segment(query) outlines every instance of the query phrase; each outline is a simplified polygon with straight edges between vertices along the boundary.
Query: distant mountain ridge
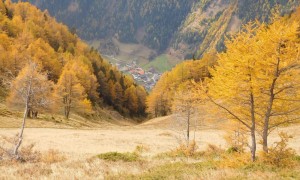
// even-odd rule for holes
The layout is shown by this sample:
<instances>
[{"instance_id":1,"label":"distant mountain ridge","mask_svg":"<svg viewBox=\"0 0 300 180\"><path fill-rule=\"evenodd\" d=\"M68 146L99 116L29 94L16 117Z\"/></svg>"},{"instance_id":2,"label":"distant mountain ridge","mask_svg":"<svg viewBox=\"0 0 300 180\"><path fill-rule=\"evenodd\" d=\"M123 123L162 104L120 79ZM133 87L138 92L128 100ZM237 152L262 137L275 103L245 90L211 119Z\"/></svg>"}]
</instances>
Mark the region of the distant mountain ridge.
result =
<instances>
[{"instance_id":1,"label":"distant mountain ridge","mask_svg":"<svg viewBox=\"0 0 300 180\"><path fill-rule=\"evenodd\" d=\"M51 15L55 16L58 21L62 21L70 27L75 27L78 35L85 40L100 40L105 54L111 54L106 50L116 51L119 47L110 40L113 38L124 43L132 43L141 44L155 51L145 59L151 60L154 57L163 53L171 55L175 59L191 59L196 52L197 56L201 57L204 53L216 49L221 51L224 47L223 43L225 36L238 30L243 24L255 19L268 22L275 7L278 7L283 13L288 13L300 3L296 0L262 0L258 1L248 0L166 0L103 0L99 1L93 0L66 0L62 1L54 0L31 0L29 1L42 9L48 9ZM172 65L172 58L170 62Z\"/></svg>"},{"instance_id":2,"label":"distant mountain ridge","mask_svg":"<svg viewBox=\"0 0 300 180\"><path fill-rule=\"evenodd\" d=\"M242 25L250 21L257 19L262 22L269 22L273 12L275 13L276 9L283 14L289 14L299 5L299 1L279 0L263 0L259 1L247 0L202 0L195 4L185 21L174 35L170 44L170 51L185 59L191 59L196 51L196 57L201 57L205 53L214 50L220 51L224 49L224 39L239 30Z\"/></svg>"}]
</instances>

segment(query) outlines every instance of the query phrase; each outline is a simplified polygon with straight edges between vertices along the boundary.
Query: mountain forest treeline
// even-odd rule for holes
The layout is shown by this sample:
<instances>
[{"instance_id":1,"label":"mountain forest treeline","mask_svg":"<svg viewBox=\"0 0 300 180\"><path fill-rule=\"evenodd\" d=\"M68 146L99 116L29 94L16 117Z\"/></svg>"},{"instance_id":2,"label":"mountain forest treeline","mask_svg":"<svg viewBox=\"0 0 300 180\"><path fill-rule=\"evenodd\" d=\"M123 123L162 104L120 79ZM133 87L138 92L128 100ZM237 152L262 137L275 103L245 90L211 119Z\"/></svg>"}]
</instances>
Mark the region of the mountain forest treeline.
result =
<instances>
[{"instance_id":1,"label":"mountain forest treeline","mask_svg":"<svg viewBox=\"0 0 300 180\"><path fill-rule=\"evenodd\" d=\"M17 108L18 100L15 89L9 89L9 87L23 87L22 83L24 78L28 72L35 74L40 73L36 77L42 77L46 76L49 83L45 83L48 95L50 94L56 111L65 111L66 118L70 116L66 109L73 111L79 110L91 114L93 107L108 105L113 107L122 114L130 116L145 116L145 100L147 93L144 88L136 84L130 76L125 75L120 72L108 62L103 59L97 51L89 47L64 25L56 22L56 20L49 15L48 11L41 11L31 4L22 2L14 3L8 0L4 1L0 0L0 7L0 86L5 92L9 99L8 101ZM32 107L32 111L37 111L39 108ZM32 69L32 63L36 64L36 68ZM34 104L33 99L30 104Z\"/></svg>"}]
</instances>

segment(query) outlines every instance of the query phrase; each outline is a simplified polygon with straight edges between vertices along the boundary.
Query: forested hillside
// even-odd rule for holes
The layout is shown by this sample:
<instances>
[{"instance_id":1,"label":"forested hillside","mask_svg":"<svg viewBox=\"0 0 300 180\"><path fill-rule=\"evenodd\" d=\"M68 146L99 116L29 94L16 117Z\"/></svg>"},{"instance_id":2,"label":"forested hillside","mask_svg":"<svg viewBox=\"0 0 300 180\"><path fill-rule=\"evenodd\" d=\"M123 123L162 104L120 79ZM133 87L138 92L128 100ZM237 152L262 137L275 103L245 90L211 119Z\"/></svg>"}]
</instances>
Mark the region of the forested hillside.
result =
<instances>
[{"instance_id":1,"label":"forested hillside","mask_svg":"<svg viewBox=\"0 0 300 180\"><path fill-rule=\"evenodd\" d=\"M296 0L262 0L264 1L236 0L232 1L226 0L166 0L162 1L156 0L128 0L122 1L112 0L90 1L86 0L80 1L72 0L66 1L30 0L41 9L46 9L60 21L65 23L75 31L82 38L87 41L96 40L100 40L101 50L106 54L118 55L119 51L127 48L111 40L113 38L120 42L127 43L143 44L156 52L144 55L146 57L138 57L141 55L130 54L131 59L137 58L139 60L143 59L152 60L161 54L169 54L170 56L168 63L171 67L180 60L187 59L191 59L195 53L199 58L206 52L216 49L219 51L224 49L224 40L227 35L240 29L241 25L257 18L258 20L268 22L272 13L276 7L283 13L288 13L300 3ZM123 61L124 56L118 57ZM143 60L142 64L146 63Z\"/></svg>"},{"instance_id":2,"label":"forested hillside","mask_svg":"<svg viewBox=\"0 0 300 180\"><path fill-rule=\"evenodd\" d=\"M226 51L222 52L212 53L205 54L201 61L187 61L179 64L169 72L164 73L147 99L148 112L155 117L159 116L172 115L174 119L184 124L187 132L186 136L189 140L189 132L194 119L203 119L197 113L209 109L211 114L217 114L219 119L224 118L228 120L230 127L228 131L234 147L239 151L240 148L243 153L246 144L250 148L251 159L254 163L257 159L256 154L258 141L261 141L262 147L262 151L266 154L268 158L276 156L270 152L279 152L275 149L279 144L275 146L270 145L269 136L272 132L282 126L286 126L299 123L299 119L300 115L298 110L300 107L299 98L300 90L299 86L300 60L299 51L300 53L300 7L294 13L282 16L284 14L275 14L269 23L262 23L258 21L249 22L239 31L229 39L225 41ZM288 156L291 156L288 151L281 151ZM282 137L289 137L285 134L281 133ZM210 104L208 107L203 106Z\"/></svg>"},{"instance_id":3,"label":"forested hillside","mask_svg":"<svg viewBox=\"0 0 300 180\"><path fill-rule=\"evenodd\" d=\"M209 67L213 66L216 62L217 57L215 52L204 55L205 56L201 60L193 61L194 60L185 61L177 65L170 71L164 73L160 79L147 98L147 111L149 115L155 117L168 115L172 113L172 107L174 100L177 97L176 92L181 91L187 92L192 89L193 85L190 80L192 80L197 83L206 78L209 77Z\"/></svg>"},{"instance_id":4,"label":"forested hillside","mask_svg":"<svg viewBox=\"0 0 300 180\"><path fill-rule=\"evenodd\" d=\"M279 0L265 0L261 1L239 0L231 0L233 1L225 0L201 0L200 2L196 3L182 25L173 37L170 45L171 49L170 52L181 58L187 59L191 59L196 51L196 57L201 57L206 52L217 49L217 51L221 51L225 49L224 42L225 38L229 37L240 29L242 25L250 21L257 20L268 23L273 13L277 11L283 14L289 14L299 3L299 1Z\"/></svg>"},{"instance_id":5,"label":"forested hillside","mask_svg":"<svg viewBox=\"0 0 300 180\"><path fill-rule=\"evenodd\" d=\"M44 80L40 82L31 81L30 85L44 86L45 90L39 94L35 94L35 98L31 98L30 104L32 104L31 111L38 111L40 107L34 107L34 103L40 102L47 103L40 96L47 96L52 103L56 112L64 112L67 118L70 110L74 112L93 113L93 106L100 106L109 105L125 115L138 116L144 116L146 92L143 87L136 85L132 78L123 74L103 59L97 51L90 47L82 41L64 25L55 21L47 11L41 11L31 4L22 2L16 3L0 0L0 82L1 96L7 97L7 103L13 107L18 107L22 101L19 90L25 85L27 75L31 73L33 77Z\"/></svg>"},{"instance_id":6,"label":"forested hillside","mask_svg":"<svg viewBox=\"0 0 300 180\"><path fill-rule=\"evenodd\" d=\"M174 100L178 91L188 91L195 88L195 84L208 79L213 76L209 73L213 71L213 67L217 66L221 55L223 54L216 51L210 51L210 53L205 53L200 60L193 60L185 61L176 65L173 69L164 73L152 91L147 98L147 112L154 117L167 115L172 114L172 107L174 103ZM285 15L280 19L283 19L282 24L295 22L300 27L300 7L291 14L286 15L282 14L278 15L274 15L276 20L280 16ZM235 42L231 42L231 39L227 39L227 46L225 42L226 48L230 47L232 52L224 52L224 54L223 58L228 54L232 55L232 62L239 61L237 52L239 47ZM230 76L231 71L234 71L235 67L229 67L228 65L229 71L225 76ZM247 55L252 51L249 50L241 56L240 59L245 59ZM236 34L232 34L233 39L240 35L242 32L236 32ZM270 51L268 56L272 57L274 52L275 51ZM259 23L252 26L260 26L264 27L264 24L260 24ZM258 16L259 19L263 18L267 18L269 16ZM300 28L298 26L298 42L300 35L299 30ZM263 57L266 58L258 60L264 62L268 57ZM248 35L251 36L254 30L250 31ZM274 32L274 34L280 33L280 29L279 31ZM222 93L223 89L219 89L220 93ZM254 18L248 14L247 18L248 17ZM272 26L272 22L270 22L270 26ZM267 24L265 28L268 28ZM244 28L243 31L247 31ZM295 45L295 51L297 48ZM295 58L299 57L295 55ZM265 65L266 68L269 65ZM226 89L226 86L222 88ZM250 26L254 29L256 28ZM195 83L190 83L193 81ZM263 42L262 40L259 42ZM268 47L266 44L266 48ZM243 63L239 62L243 65Z\"/></svg>"},{"instance_id":7,"label":"forested hillside","mask_svg":"<svg viewBox=\"0 0 300 180\"><path fill-rule=\"evenodd\" d=\"M180 0L166 0L162 1L158 0L124 0L126 1L113 0L89 1L91 0L72 1L39 0L37 1L30 1L42 9L46 9L59 20L65 23L70 27L75 27L79 35L79 36L86 40L110 38L114 36L123 42L138 42L143 43L150 47L159 51L162 51L166 49L172 36L186 16L189 12L191 7L196 0L188 0L184 1Z\"/></svg>"}]
</instances>

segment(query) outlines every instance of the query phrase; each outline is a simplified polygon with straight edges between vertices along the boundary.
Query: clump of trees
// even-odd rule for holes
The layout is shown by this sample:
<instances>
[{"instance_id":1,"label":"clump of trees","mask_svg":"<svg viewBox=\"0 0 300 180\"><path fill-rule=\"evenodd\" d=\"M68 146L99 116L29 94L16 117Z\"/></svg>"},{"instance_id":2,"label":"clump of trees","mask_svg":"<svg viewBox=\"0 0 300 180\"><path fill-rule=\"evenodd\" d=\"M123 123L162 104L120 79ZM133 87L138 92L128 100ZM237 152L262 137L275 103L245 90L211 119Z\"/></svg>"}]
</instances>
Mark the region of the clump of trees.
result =
<instances>
[{"instance_id":1,"label":"clump of trees","mask_svg":"<svg viewBox=\"0 0 300 180\"><path fill-rule=\"evenodd\" d=\"M89 99L87 99L87 92L91 92L91 94L95 94L94 93L90 91L95 91L96 89L90 86L85 87L84 88L83 83L88 83L88 84L94 81L90 81L95 78L92 74L89 78L89 71L85 72L84 70L84 66L77 66L79 65L75 63L71 63L66 65L55 87L55 92L54 92L58 107L62 107L64 114L66 118L69 118L71 110L83 111L91 111L92 109L91 103ZM96 84L91 84L97 88L98 84L94 82ZM79 81L80 76L84 81Z\"/></svg>"},{"instance_id":2,"label":"clump of trees","mask_svg":"<svg viewBox=\"0 0 300 180\"><path fill-rule=\"evenodd\" d=\"M300 89L298 78L300 70L299 43L297 32L299 25L294 22L289 22L283 19L279 19L268 25L256 23L252 23L245 26L244 30L235 36L232 40L227 42L227 51L219 55L218 65L211 71L213 77L210 81L208 86L210 99L218 106L225 111L229 118L239 122L251 133L252 145L251 144L252 159L254 162L255 156L257 139L256 135L257 131L261 135L263 148L264 152L268 152L268 137L272 130L281 125L298 122L300 117L299 111L300 105L298 98Z\"/></svg>"},{"instance_id":3,"label":"clump of trees","mask_svg":"<svg viewBox=\"0 0 300 180\"><path fill-rule=\"evenodd\" d=\"M172 114L172 106L176 92L181 88L179 88L182 84L190 82L192 80L199 82L205 78L205 77L209 77L209 67L215 63L216 59L216 52L206 54L201 60L194 61L193 59L179 64L175 67L169 72L164 73L160 79L152 90L152 91L147 98L146 105L147 103L147 111L149 115L153 117L157 117Z\"/></svg>"}]
</instances>

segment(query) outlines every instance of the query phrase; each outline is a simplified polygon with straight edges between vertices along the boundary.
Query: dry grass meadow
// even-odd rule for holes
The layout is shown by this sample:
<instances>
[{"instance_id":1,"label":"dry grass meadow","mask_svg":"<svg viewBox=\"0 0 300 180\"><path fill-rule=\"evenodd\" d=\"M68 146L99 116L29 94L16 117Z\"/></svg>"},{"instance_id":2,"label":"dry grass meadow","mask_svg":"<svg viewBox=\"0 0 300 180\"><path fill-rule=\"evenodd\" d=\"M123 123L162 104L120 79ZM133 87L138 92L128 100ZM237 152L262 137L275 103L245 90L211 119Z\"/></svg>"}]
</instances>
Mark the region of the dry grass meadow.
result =
<instances>
[{"instance_id":1,"label":"dry grass meadow","mask_svg":"<svg viewBox=\"0 0 300 180\"><path fill-rule=\"evenodd\" d=\"M153 119L141 124L134 124L130 120L122 119L118 121L119 116L107 111L101 114L102 120L87 120L82 117L73 115L69 121L60 116L41 115L39 119L28 119L24 135L21 153L24 157L24 162L7 160L6 158L2 158L0 149L0 179L296 179L300 178L300 159L297 155L293 165L286 167L276 167L258 163L248 163L248 153L240 155L227 154L225 150L228 148L224 139L225 131L222 130L222 123L205 124L195 133L197 148L196 153L188 157L181 154L177 148L179 146L178 133L172 130L171 125L173 120L171 116ZM7 110L3 104L0 108L0 146L9 149L13 148L8 139L13 137L18 133L21 122L20 114ZM277 131L285 131L295 137L288 144L300 155L300 125L295 126L283 128ZM272 132L271 142L278 140L277 132ZM221 157L226 159L226 163L219 161Z\"/></svg>"}]
</instances>

